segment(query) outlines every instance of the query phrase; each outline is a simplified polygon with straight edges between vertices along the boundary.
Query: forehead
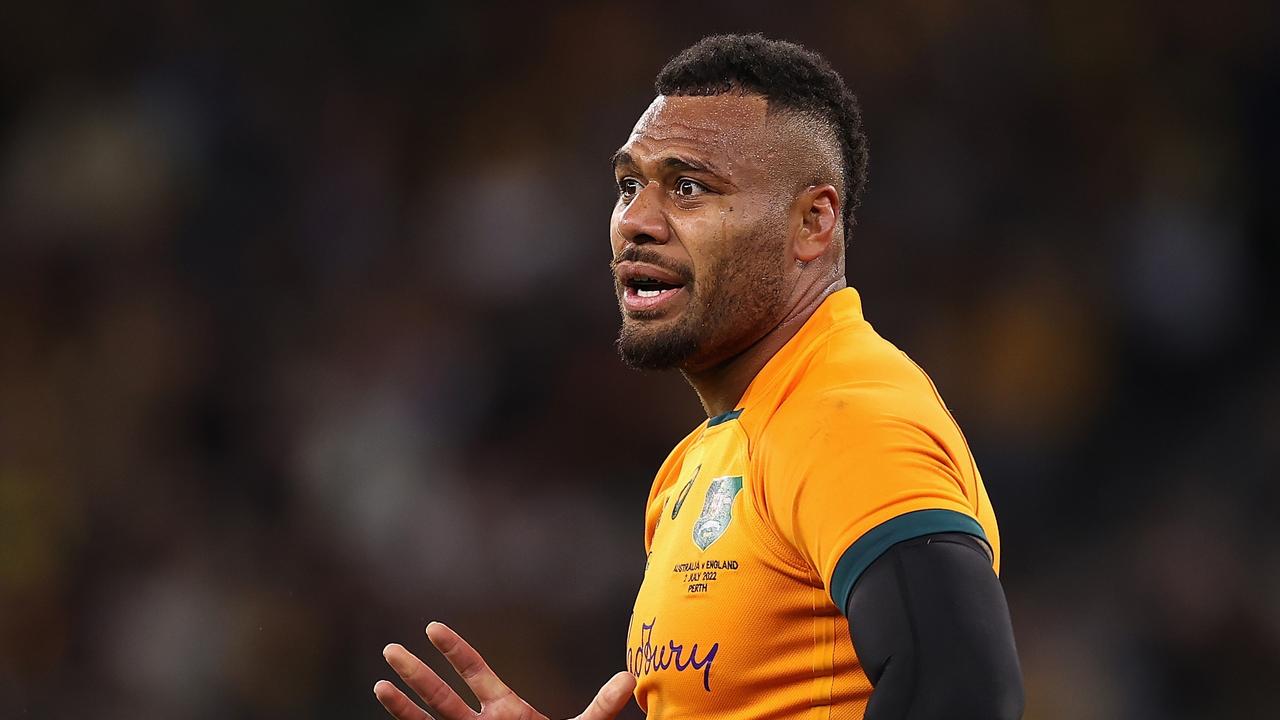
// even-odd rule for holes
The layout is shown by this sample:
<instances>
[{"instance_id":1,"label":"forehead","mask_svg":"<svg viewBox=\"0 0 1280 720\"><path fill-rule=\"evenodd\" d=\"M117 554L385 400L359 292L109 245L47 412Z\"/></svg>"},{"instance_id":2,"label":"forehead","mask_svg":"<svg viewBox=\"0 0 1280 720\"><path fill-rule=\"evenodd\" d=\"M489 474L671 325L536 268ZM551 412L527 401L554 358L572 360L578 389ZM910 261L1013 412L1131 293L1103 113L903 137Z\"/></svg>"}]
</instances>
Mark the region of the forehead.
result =
<instances>
[{"instance_id":1,"label":"forehead","mask_svg":"<svg viewBox=\"0 0 1280 720\"><path fill-rule=\"evenodd\" d=\"M764 163L774 150L774 133L770 132L767 100L763 96L726 93L712 96L657 96L639 119L626 143L621 149L638 159L663 155L669 152L693 153L722 166L749 167Z\"/></svg>"}]
</instances>

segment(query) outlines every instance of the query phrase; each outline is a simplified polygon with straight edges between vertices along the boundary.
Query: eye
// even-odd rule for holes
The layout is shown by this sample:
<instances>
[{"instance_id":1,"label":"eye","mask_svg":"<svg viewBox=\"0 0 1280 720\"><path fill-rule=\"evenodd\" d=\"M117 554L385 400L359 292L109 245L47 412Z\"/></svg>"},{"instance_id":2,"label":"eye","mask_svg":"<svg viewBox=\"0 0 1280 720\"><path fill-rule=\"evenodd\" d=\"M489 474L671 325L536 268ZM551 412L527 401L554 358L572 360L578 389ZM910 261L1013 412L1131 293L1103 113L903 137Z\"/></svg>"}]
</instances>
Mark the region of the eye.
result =
<instances>
[{"instance_id":1,"label":"eye","mask_svg":"<svg viewBox=\"0 0 1280 720\"><path fill-rule=\"evenodd\" d=\"M637 193L641 190L641 183L636 179L632 177L624 177L617 182L620 199L627 202L634 198Z\"/></svg>"},{"instance_id":2,"label":"eye","mask_svg":"<svg viewBox=\"0 0 1280 720\"><path fill-rule=\"evenodd\" d=\"M706 187L697 181L687 178L680 178L676 183L674 187L676 195L687 198L696 197L708 191Z\"/></svg>"}]
</instances>

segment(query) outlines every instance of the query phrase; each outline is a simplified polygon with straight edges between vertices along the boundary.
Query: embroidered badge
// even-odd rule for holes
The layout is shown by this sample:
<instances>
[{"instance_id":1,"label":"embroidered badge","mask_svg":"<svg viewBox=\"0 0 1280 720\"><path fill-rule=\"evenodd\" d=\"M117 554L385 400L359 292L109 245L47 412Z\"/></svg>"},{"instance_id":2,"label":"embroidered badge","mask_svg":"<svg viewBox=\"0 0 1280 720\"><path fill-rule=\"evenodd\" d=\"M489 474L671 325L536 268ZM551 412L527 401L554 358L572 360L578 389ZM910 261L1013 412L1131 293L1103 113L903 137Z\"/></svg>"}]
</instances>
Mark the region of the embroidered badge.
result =
<instances>
[{"instance_id":1,"label":"embroidered badge","mask_svg":"<svg viewBox=\"0 0 1280 720\"><path fill-rule=\"evenodd\" d=\"M705 550L723 534L732 519L732 504L737 493L741 490L743 482L742 476L723 476L712 480L707 492L702 512L693 527L693 541L700 549Z\"/></svg>"}]
</instances>

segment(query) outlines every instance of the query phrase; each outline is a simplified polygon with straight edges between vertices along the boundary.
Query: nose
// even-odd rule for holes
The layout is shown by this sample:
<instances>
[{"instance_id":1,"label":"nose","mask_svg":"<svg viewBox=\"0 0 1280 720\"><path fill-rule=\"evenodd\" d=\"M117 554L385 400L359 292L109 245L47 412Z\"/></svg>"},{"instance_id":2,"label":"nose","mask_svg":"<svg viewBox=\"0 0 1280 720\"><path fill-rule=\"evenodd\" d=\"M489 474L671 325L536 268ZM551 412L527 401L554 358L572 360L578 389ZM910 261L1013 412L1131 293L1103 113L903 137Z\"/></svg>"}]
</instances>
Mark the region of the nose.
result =
<instances>
[{"instance_id":1,"label":"nose","mask_svg":"<svg viewBox=\"0 0 1280 720\"><path fill-rule=\"evenodd\" d=\"M617 226L618 233L624 241L637 245L651 243L662 244L668 242L669 230L662 208L663 195L661 185L656 182L650 182L639 191L629 204L620 210Z\"/></svg>"}]
</instances>

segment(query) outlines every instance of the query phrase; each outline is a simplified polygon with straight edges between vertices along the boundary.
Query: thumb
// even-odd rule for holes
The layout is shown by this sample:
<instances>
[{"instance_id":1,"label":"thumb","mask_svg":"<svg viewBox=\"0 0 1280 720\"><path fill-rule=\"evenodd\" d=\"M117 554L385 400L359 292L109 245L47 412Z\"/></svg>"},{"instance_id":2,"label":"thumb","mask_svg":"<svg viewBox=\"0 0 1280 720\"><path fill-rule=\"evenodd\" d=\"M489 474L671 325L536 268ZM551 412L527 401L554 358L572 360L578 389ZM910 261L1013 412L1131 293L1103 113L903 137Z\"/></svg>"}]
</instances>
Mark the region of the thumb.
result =
<instances>
[{"instance_id":1,"label":"thumb","mask_svg":"<svg viewBox=\"0 0 1280 720\"><path fill-rule=\"evenodd\" d=\"M620 711L627 705L636 686L636 679L631 673L624 671L616 674L602 687L588 707L576 720L613 720Z\"/></svg>"}]
</instances>

